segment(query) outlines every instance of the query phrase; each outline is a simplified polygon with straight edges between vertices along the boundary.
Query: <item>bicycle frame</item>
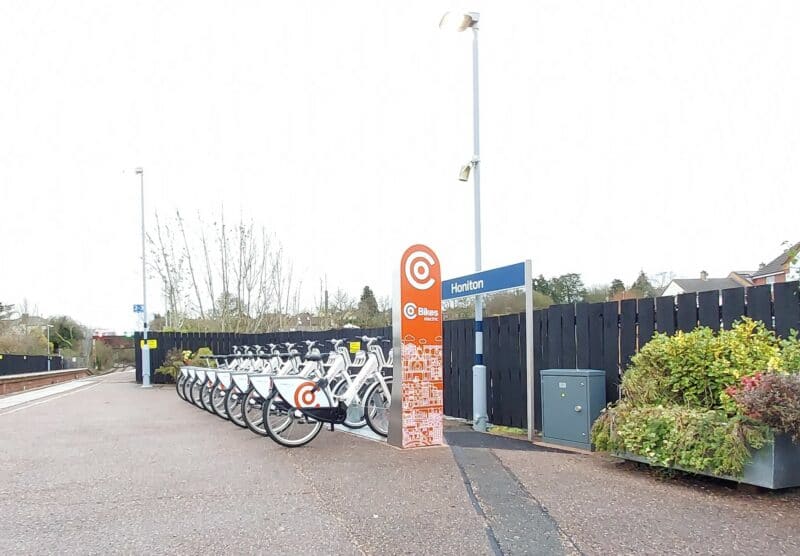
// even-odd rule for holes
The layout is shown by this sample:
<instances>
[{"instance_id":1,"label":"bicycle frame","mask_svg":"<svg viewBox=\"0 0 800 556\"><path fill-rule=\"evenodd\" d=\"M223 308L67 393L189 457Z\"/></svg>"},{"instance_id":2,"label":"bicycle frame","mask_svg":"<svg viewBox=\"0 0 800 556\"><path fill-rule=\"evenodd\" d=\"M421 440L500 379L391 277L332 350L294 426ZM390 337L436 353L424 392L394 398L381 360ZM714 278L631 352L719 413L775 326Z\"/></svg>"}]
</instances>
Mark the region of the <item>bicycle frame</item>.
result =
<instances>
[{"instance_id":1,"label":"bicycle frame","mask_svg":"<svg viewBox=\"0 0 800 556\"><path fill-rule=\"evenodd\" d=\"M347 388L344 394L337 396L331 391L327 376L334 376L330 369L325 378L315 382L303 377L284 376L272 378L273 387L291 410L297 410L311 418L324 423L339 424L345 422L348 407L358 399L358 392L367 380L374 376L381 382L383 388L389 390L380 371L380 363L376 354L371 352L366 357L366 361Z\"/></svg>"}]
</instances>

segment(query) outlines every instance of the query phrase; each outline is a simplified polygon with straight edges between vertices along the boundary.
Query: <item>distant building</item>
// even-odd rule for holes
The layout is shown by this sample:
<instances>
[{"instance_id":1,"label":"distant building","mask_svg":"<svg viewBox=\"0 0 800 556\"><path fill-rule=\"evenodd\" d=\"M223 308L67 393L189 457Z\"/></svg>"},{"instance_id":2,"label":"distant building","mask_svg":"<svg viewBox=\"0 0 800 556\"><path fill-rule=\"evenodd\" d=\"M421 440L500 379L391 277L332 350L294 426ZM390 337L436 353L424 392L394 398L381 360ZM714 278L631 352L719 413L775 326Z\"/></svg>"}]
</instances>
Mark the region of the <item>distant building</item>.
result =
<instances>
[{"instance_id":1,"label":"distant building","mask_svg":"<svg viewBox=\"0 0 800 556\"><path fill-rule=\"evenodd\" d=\"M324 327L325 319L307 312L303 312L289 318L289 321L293 330L304 331L313 331L320 330Z\"/></svg>"},{"instance_id":2,"label":"distant building","mask_svg":"<svg viewBox=\"0 0 800 556\"><path fill-rule=\"evenodd\" d=\"M105 334L102 333L93 335L92 339L96 342L101 342L115 349L130 349L134 347L133 337L113 334Z\"/></svg>"},{"instance_id":3,"label":"distant building","mask_svg":"<svg viewBox=\"0 0 800 556\"><path fill-rule=\"evenodd\" d=\"M743 284L731 277L717 278L709 278L707 272L702 271L700 278L695 279L687 278L673 279L667 286L662 294L664 296L672 296L680 294L693 292L714 291L731 288L742 287Z\"/></svg>"},{"instance_id":4,"label":"distant building","mask_svg":"<svg viewBox=\"0 0 800 556\"><path fill-rule=\"evenodd\" d=\"M788 281L792 279L797 279L797 268L798 264L797 257L800 250L800 242L789 248L780 255L768 263L760 265L759 269L750 276L753 285L758 285L780 283Z\"/></svg>"},{"instance_id":5,"label":"distant building","mask_svg":"<svg viewBox=\"0 0 800 556\"><path fill-rule=\"evenodd\" d=\"M721 278L709 278L708 272L702 271L699 279L685 278L673 279L667 286L662 295L671 296L686 293L709 291L714 291L731 288L780 283L800 278L798 255L800 251L800 242L787 249L780 255L766 264L762 263L757 271L731 271L727 277Z\"/></svg>"}]
</instances>

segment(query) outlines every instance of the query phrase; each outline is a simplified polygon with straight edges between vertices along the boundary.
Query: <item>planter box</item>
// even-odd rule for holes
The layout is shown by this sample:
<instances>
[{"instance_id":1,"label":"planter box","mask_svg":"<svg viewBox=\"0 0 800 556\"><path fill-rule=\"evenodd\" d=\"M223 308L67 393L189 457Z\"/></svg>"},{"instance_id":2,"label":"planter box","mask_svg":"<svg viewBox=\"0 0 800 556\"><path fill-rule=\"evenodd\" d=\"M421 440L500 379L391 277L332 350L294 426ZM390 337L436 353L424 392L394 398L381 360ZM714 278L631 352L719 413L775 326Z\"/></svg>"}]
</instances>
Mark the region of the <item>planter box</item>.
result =
<instances>
[{"instance_id":1,"label":"planter box","mask_svg":"<svg viewBox=\"0 0 800 556\"><path fill-rule=\"evenodd\" d=\"M704 473L673 466L669 468L692 473L720 478L771 489L779 489L800 486L800 445L794 444L789 436L776 434L774 442L752 453L752 460L745 465L744 472L741 478ZM644 457L627 453L617 453L616 456L624 459L661 467Z\"/></svg>"}]
</instances>

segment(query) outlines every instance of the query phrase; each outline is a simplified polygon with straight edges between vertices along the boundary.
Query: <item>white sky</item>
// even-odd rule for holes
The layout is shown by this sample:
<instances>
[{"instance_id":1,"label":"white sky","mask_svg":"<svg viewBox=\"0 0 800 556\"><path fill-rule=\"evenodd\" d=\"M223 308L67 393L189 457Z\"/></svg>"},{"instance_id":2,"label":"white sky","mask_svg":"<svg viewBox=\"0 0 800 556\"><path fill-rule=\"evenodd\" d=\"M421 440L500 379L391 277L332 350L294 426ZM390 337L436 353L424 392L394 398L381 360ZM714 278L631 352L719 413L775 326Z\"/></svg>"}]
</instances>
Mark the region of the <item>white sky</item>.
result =
<instances>
[{"instance_id":1,"label":"white sky","mask_svg":"<svg viewBox=\"0 0 800 556\"><path fill-rule=\"evenodd\" d=\"M131 305L141 299L138 181L131 169L144 166L148 217L180 208L187 216L202 208L209 217L223 202L231 218L250 217L278 233L307 285L304 298L310 306L321 275L327 274L330 290L340 286L356 294L367 283L380 295L389 295L393 270L405 246L422 241L438 251L446 278L473 271L472 185L456 181L458 168L471 157L471 36L439 32L438 21L451 2L71 1L3 0L0 4L0 230L2 253L0 301L33 304L44 314L67 313L92 326L133 328ZM533 2L475 2L465 7L481 12L481 95L484 267L492 267L532 258L535 274L581 273L588 284L634 279L640 269L696 277L703 268L713 276L754 267L779 255L781 241L800 239L797 223L800 193L800 1L581 1L552 0ZM151 310L160 310L158 282L151 280Z\"/></svg>"}]
</instances>

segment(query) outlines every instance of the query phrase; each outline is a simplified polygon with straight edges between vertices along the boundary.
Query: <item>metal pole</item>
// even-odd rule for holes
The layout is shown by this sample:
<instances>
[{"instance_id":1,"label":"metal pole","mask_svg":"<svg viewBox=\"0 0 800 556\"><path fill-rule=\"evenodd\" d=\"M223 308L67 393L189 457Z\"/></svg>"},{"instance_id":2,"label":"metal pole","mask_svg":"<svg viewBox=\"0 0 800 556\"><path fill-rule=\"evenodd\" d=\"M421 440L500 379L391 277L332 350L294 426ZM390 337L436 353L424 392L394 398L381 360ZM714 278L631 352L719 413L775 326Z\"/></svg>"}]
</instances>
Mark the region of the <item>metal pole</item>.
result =
<instances>
[{"instance_id":1,"label":"metal pole","mask_svg":"<svg viewBox=\"0 0 800 556\"><path fill-rule=\"evenodd\" d=\"M474 177L474 222L475 244L475 271L479 273L482 269L481 252L481 220L480 197L480 144L479 121L479 82L478 59L478 26L477 22L472 26L473 36L473 152L472 162ZM475 363L473 367L473 429L484 433L487 429L488 418L487 413L486 370L483 360L483 298L479 294L475 299Z\"/></svg>"},{"instance_id":2,"label":"metal pole","mask_svg":"<svg viewBox=\"0 0 800 556\"><path fill-rule=\"evenodd\" d=\"M141 211L141 233L142 255L142 277L143 299L143 343L141 348L142 360L142 387L147 388L151 387L150 376L150 363L149 348L147 343L148 337L147 289L146 288L146 252L145 229L145 206L144 195L143 172L143 168L137 168L136 173L140 175Z\"/></svg>"},{"instance_id":3,"label":"metal pole","mask_svg":"<svg viewBox=\"0 0 800 556\"><path fill-rule=\"evenodd\" d=\"M47 327L47 371L51 371L51 361L50 356L51 352L50 347L50 331L51 325L48 324Z\"/></svg>"},{"instance_id":4,"label":"metal pole","mask_svg":"<svg viewBox=\"0 0 800 556\"><path fill-rule=\"evenodd\" d=\"M525 260L525 295L526 317L526 375L528 387L527 400L528 441L534 441L535 419L535 394L537 386L535 382L533 342L533 301L532 278L532 264L530 260Z\"/></svg>"}]
</instances>

